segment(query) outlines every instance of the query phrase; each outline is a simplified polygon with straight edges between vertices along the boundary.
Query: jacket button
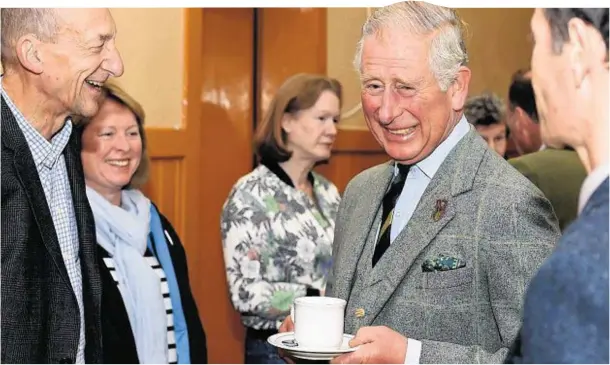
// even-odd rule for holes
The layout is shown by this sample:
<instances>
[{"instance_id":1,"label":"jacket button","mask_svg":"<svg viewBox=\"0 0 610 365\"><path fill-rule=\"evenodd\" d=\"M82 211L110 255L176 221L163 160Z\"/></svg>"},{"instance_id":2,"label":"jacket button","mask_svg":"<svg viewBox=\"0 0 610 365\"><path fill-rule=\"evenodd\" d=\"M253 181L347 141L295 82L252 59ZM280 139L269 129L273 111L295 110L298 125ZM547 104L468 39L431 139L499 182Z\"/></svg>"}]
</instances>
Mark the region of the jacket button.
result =
<instances>
[{"instance_id":1,"label":"jacket button","mask_svg":"<svg viewBox=\"0 0 610 365\"><path fill-rule=\"evenodd\" d=\"M74 362L74 360L73 359L68 357L63 357L65 358L61 358L59 361L60 364L73 364Z\"/></svg>"}]
</instances>

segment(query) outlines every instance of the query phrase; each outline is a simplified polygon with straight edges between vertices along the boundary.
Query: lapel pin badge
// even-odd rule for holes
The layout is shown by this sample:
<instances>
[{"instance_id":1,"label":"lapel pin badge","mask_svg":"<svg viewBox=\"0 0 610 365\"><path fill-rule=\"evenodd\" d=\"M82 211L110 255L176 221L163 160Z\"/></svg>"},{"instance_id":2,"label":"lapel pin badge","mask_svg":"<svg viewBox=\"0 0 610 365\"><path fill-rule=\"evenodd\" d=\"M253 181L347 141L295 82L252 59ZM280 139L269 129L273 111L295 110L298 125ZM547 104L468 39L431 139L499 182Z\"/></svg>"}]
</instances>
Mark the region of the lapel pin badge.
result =
<instances>
[{"instance_id":1,"label":"lapel pin badge","mask_svg":"<svg viewBox=\"0 0 610 365\"><path fill-rule=\"evenodd\" d=\"M365 316L365 310L363 308L359 308L355 310L355 316L356 318L360 318Z\"/></svg>"},{"instance_id":2,"label":"lapel pin badge","mask_svg":"<svg viewBox=\"0 0 610 365\"><path fill-rule=\"evenodd\" d=\"M432 218L435 222L439 221L444 215L446 210L447 203L447 199L438 199L437 201L436 199L435 209L434 214L433 212Z\"/></svg>"}]
</instances>

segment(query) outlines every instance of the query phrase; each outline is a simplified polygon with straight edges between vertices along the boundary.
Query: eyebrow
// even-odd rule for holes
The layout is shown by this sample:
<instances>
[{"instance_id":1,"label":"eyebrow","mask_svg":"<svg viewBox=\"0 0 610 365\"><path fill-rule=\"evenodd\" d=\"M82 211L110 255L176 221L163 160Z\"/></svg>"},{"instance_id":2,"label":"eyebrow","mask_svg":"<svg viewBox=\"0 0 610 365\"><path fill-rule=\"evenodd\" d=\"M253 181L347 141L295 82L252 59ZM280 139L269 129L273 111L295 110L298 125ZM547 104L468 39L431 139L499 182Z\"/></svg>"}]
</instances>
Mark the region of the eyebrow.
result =
<instances>
[{"instance_id":1,"label":"eyebrow","mask_svg":"<svg viewBox=\"0 0 610 365\"><path fill-rule=\"evenodd\" d=\"M108 33L104 34L100 34L95 37L90 38L86 43L87 44L96 43L100 41L104 43L114 38L114 34L112 33Z\"/></svg>"},{"instance_id":2,"label":"eyebrow","mask_svg":"<svg viewBox=\"0 0 610 365\"><path fill-rule=\"evenodd\" d=\"M113 39L114 38L114 34L109 33L107 34L100 34L98 37L99 40L105 42L106 42Z\"/></svg>"}]
</instances>

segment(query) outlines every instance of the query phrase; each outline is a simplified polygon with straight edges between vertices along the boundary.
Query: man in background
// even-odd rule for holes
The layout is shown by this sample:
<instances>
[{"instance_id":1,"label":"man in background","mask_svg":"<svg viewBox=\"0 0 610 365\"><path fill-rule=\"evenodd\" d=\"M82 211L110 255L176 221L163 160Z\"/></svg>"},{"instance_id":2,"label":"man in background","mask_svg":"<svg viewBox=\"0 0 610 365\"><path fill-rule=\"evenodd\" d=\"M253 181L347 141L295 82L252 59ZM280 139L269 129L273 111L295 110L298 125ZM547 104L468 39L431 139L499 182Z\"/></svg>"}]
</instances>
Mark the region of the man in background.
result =
<instances>
[{"instance_id":1,"label":"man in background","mask_svg":"<svg viewBox=\"0 0 610 365\"><path fill-rule=\"evenodd\" d=\"M509 89L509 122L511 126L511 136L518 150L524 155L520 157L508 160L514 167L537 186L551 202L559 222L562 232L576 218L579 190L586 176L586 172L576 152L567 146L561 149L549 148L542 147L536 102L531 80L531 72L520 71L515 74Z\"/></svg>"},{"instance_id":2,"label":"man in background","mask_svg":"<svg viewBox=\"0 0 610 365\"><path fill-rule=\"evenodd\" d=\"M527 70L518 70L512 77L508 96L509 100L506 121L511 133L512 140L519 155L524 155L538 151L544 148L542 144L540 133L540 127L538 123L538 116L531 83L531 71Z\"/></svg>"},{"instance_id":3,"label":"man in background","mask_svg":"<svg viewBox=\"0 0 610 365\"><path fill-rule=\"evenodd\" d=\"M81 9L1 8L1 53L3 68L1 103L2 128L1 215L1 363L99 363L102 359L101 316L101 282L96 253L97 249L93 219L86 195L80 155L76 148L77 141L72 132L71 116L93 116L99 108L102 84L110 77L122 75L123 64L115 45L115 24L108 9Z\"/></svg>"},{"instance_id":4,"label":"man in background","mask_svg":"<svg viewBox=\"0 0 610 365\"><path fill-rule=\"evenodd\" d=\"M484 94L472 97L466 101L464 108L464 114L466 118L475 128L491 149L496 151L500 156L505 157L507 146L508 128L505 122L505 112L502 100L497 95L490 93L484 93Z\"/></svg>"},{"instance_id":5,"label":"man in background","mask_svg":"<svg viewBox=\"0 0 610 365\"><path fill-rule=\"evenodd\" d=\"M506 362L515 363L609 363L609 213L609 107L609 8L555 8L535 10L531 23L535 44L532 57L532 79L540 118L542 137L547 146L561 149L568 145L576 151L588 174L580 192L577 219L564 233L554 252L531 281L525 298L523 324L520 336Z\"/></svg>"}]
</instances>

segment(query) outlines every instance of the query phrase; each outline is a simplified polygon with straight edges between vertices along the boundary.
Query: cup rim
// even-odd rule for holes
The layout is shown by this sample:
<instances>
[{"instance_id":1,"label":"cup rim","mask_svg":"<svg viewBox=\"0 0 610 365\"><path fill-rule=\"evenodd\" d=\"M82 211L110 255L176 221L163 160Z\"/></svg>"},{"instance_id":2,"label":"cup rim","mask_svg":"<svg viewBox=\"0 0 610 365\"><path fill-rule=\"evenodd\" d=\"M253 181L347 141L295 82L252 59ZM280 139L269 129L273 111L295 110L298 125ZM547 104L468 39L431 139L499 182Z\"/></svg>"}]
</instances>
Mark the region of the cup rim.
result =
<instances>
[{"instance_id":1,"label":"cup rim","mask_svg":"<svg viewBox=\"0 0 610 365\"><path fill-rule=\"evenodd\" d=\"M342 306L346 306L346 301L343 299L331 297L299 297L294 300L294 305L305 306L323 306L327 307Z\"/></svg>"}]
</instances>

